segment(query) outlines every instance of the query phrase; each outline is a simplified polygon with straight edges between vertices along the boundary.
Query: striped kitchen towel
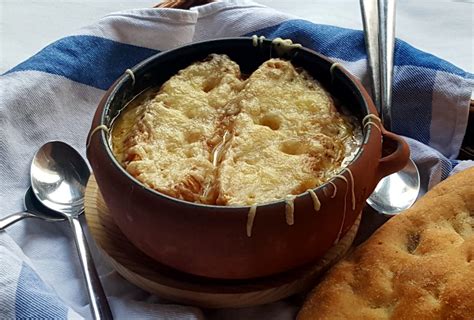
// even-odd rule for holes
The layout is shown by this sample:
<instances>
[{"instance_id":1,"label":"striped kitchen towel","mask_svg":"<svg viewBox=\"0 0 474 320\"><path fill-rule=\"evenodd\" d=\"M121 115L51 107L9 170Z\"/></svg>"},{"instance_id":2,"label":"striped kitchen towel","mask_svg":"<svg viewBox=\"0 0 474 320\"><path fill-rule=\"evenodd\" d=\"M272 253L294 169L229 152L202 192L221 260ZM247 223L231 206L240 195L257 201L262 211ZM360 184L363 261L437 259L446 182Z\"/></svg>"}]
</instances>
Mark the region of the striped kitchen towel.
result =
<instances>
[{"instance_id":1,"label":"striped kitchen towel","mask_svg":"<svg viewBox=\"0 0 474 320\"><path fill-rule=\"evenodd\" d=\"M38 147L50 140L60 140L70 143L85 156L85 141L96 106L107 88L128 68L157 53L192 42L225 37L260 35L270 38L288 38L325 55L342 64L367 85L368 78L363 32L331 26L314 24L251 2L238 0L217 2L188 10L168 9L136 9L110 14L95 23L53 43L0 77L0 192L1 216L22 209L22 197L29 184L28 172L31 159ZM472 75L434 56L416 49L401 40L396 41L393 105L393 130L407 138L414 159L420 167L423 186L427 189L447 177L454 168L470 165L456 160L467 125L469 102L474 83ZM0 234L0 318L13 319L41 318L56 319L90 317L87 300L76 255L67 226L61 223L52 224L40 221L25 221ZM116 319L204 319L240 318L245 319L293 319L298 306L292 299L254 308L210 311L170 303L148 294L126 282L112 270L93 247L97 264Z\"/></svg>"}]
</instances>

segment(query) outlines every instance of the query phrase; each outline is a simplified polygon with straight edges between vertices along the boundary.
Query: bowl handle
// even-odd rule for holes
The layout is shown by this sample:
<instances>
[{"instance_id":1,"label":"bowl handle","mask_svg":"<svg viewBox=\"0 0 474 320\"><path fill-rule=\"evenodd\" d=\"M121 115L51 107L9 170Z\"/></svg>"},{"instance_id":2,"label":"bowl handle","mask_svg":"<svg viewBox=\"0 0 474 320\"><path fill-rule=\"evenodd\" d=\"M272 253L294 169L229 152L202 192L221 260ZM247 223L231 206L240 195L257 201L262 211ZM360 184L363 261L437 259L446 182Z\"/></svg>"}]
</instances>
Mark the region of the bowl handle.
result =
<instances>
[{"instance_id":1,"label":"bowl handle","mask_svg":"<svg viewBox=\"0 0 474 320\"><path fill-rule=\"evenodd\" d=\"M408 145L403 138L397 135L382 128L382 135L383 139L382 148L382 153L383 157L379 160L379 164L377 169L376 180L377 184L382 178L400 170L407 164L409 157L410 153Z\"/></svg>"}]
</instances>

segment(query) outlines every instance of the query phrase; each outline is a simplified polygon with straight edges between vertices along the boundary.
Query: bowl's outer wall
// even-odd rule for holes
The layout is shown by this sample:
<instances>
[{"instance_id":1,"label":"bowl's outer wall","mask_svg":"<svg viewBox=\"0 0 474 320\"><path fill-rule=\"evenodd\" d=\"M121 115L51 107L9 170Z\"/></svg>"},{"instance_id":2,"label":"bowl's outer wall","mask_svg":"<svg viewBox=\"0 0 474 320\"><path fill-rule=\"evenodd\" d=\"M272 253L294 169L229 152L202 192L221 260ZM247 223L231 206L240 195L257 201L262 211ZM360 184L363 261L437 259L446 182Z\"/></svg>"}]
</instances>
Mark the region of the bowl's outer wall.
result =
<instances>
[{"instance_id":1,"label":"bowl's outer wall","mask_svg":"<svg viewBox=\"0 0 474 320\"><path fill-rule=\"evenodd\" d=\"M381 135L379 131L371 129L358 157L349 167L354 177L355 209L352 208L351 189L343 179L332 179L338 190L335 197L331 199L334 189L329 183L315 190L321 202L321 209L315 212L311 198L307 192L295 199L294 226L287 225L285 219L285 205L284 201L258 207L251 238L246 235L248 208L217 207L191 204L167 197L144 187L132 178L117 164L106 144L107 137L103 131L92 135L87 154L103 197L118 226L134 245L151 257L164 264L184 272L207 277L229 279L245 279L272 275L312 262L321 257L334 244L344 219L343 235L350 229L376 184L376 171L381 155ZM124 105L142 90L152 85L160 85L179 70L211 53L226 53L241 66L243 72L250 72L270 57L269 44L261 48L253 47L251 39L228 39L191 45L152 57L134 68L137 81L133 87L129 76L118 79L105 95L96 111L91 130L102 124L110 125L110 121ZM373 104L360 83L341 69L336 69L332 85L329 70L332 62L304 48L293 59L294 63L303 67L308 71L336 96L361 120L368 112L376 114ZM351 182L347 172L346 177Z\"/></svg>"}]
</instances>

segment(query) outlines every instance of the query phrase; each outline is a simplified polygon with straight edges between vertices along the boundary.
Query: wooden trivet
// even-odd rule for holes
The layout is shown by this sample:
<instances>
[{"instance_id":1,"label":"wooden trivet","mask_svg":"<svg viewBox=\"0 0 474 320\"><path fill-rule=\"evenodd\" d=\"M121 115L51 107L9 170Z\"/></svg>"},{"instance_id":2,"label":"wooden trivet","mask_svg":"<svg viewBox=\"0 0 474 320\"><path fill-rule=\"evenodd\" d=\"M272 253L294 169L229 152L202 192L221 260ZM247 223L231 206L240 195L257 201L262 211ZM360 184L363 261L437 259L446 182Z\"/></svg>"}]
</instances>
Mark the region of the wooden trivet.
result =
<instances>
[{"instance_id":1,"label":"wooden trivet","mask_svg":"<svg viewBox=\"0 0 474 320\"><path fill-rule=\"evenodd\" d=\"M358 230L360 219L360 215L355 224L341 240L338 244L328 251L326 255L314 265L304 267L270 277L246 280L225 280L211 279L192 275L178 271L157 262L143 253L131 244L115 223L106 206L93 176L91 176L87 186L85 197L85 213L90 233L114 269L126 279L144 290L170 300L186 304L212 308L245 307L269 303L312 288L322 273L344 255L350 247Z\"/></svg>"}]
</instances>

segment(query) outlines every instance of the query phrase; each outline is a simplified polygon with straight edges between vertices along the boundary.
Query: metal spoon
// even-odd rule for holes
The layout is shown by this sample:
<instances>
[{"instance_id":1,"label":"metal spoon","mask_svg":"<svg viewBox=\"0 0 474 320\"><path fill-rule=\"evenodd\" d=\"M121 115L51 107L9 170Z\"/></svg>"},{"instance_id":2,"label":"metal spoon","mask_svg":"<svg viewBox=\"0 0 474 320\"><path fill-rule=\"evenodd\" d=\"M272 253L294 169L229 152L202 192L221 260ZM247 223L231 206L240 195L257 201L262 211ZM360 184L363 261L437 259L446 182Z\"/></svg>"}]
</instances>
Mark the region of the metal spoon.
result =
<instances>
[{"instance_id":1,"label":"metal spoon","mask_svg":"<svg viewBox=\"0 0 474 320\"><path fill-rule=\"evenodd\" d=\"M38 200L30 187L26 192L24 198L24 207L26 210L22 212L15 213L1 219L0 220L0 231L20 220L27 218L38 218L43 220L52 222L61 221L65 220L64 216L58 213L43 206Z\"/></svg>"},{"instance_id":2,"label":"metal spoon","mask_svg":"<svg viewBox=\"0 0 474 320\"><path fill-rule=\"evenodd\" d=\"M360 0L369 65L372 77L372 85L376 105L384 126L387 130L391 130L391 117L392 87L395 23L395 0ZM411 158L403 169L384 178L379 182L374 191L367 200L367 204L380 213L390 215L396 214L412 206L418 196L420 188L420 178L418 169Z\"/></svg>"},{"instance_id":3,"label":"metal spoon","mask_svg":"<svg viewBox=\"0 0 474 320\"><path fill-rule=\"evenodd\" d=\"M57 141L51 141L42 146L35 155L31 167L31 183L34 194L41 203L48 208L62 214L69 222L72 228L74 237L85 279L92 312L94 319L112 319L112 314L94 264L79 218L84 210L84 196L86 184L90 175L89 169L85 161L75 149L65 143Z\"/></svg>"}]
</instances>

